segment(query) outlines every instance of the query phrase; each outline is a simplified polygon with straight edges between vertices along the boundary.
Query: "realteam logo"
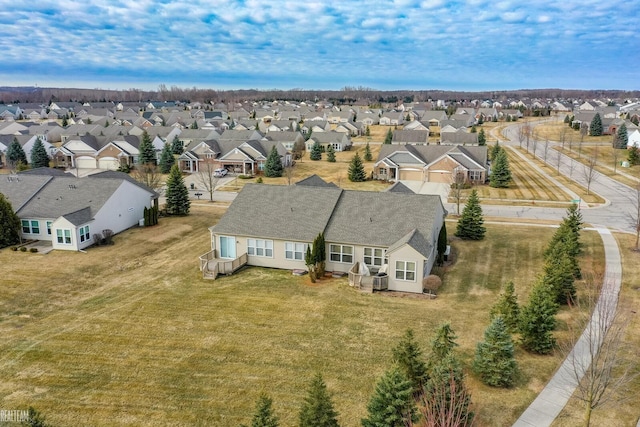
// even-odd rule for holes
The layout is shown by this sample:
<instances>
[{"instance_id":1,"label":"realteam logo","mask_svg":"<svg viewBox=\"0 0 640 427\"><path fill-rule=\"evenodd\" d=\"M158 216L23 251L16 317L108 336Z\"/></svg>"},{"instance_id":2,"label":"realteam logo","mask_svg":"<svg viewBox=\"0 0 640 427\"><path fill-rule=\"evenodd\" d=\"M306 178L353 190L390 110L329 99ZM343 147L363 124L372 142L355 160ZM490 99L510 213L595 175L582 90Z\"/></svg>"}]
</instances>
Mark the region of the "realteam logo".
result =
<instances>
[{"instance_id":1,"label":"realteam logo","mask_svg":"<svg viewBox=\"0 0 640 427\"><path fill-rule=\"evenodd\" d=\"M25 410L0 410L0 422L24 422L28 421L29 417L29 411Z\"/></svg>"}]
</instances>

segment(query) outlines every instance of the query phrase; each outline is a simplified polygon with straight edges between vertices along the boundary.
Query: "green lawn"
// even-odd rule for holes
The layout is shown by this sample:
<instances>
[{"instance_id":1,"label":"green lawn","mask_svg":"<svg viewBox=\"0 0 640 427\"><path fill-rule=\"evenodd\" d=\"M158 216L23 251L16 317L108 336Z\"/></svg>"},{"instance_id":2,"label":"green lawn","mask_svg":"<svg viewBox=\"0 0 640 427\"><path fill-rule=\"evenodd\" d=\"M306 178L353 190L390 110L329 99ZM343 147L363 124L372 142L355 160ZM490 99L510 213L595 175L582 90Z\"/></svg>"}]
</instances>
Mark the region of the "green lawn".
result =
<instances>
[{"instance_id":1,"label":"green lawn","mask_svg":"<svg viewBox=\"0 0 640 427\"><path fill-rule=\"evenodd\" d=\"M506 280L513 280L522 302L539 270L539 257L554 229L489 225L486 240L479 242L452 241L456 262L447 267L439 298L431 300L396 294L363 294L347 286L346 279L328 279L312 285L306 277L294 277L287 271L247 268L232 276L209 282L200 278L196 256L208 250L208 227L224 212L221 208L195 206L190 217L163 219L158 227L131 230L116 237L114 246L91 249L86 253L54 252L46 255L0 251L0 263L3 267L3 285L0 289L0 367L4 376L0 386L0 408L11 409L37 408L55 426L98 425L200 425L235 426L248 422L259 392L269 392L283 427L296 425L298 409L314 372L321 372L331 392L343 426L358 426L377 379L390 365L391 348L409 326L425 350L436 326L448 319L458 335L459 353L467 368L488 321L487 312ZM551 376L562 355L536 357L517 350L521 373L516 389L498 390L483 386L470 375L469 382L480 425L510 425ZM584 233L586 245L585 268L602 268L602 248L595 232ZM566 319L571 314L565 310L560 317ZM448 222L450 236L455 226Z\"/></svg>"}]
</instances>

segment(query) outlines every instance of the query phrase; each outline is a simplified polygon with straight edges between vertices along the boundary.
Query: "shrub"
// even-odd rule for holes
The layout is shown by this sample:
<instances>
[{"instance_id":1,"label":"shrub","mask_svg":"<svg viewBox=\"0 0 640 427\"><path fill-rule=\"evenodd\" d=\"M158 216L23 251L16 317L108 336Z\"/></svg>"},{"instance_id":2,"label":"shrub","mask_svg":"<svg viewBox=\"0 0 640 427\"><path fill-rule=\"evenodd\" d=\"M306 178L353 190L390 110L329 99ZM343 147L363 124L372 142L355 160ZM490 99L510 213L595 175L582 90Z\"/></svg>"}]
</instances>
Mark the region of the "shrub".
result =
<instances>
[{"instance_id":1,"label":"shrub","mask_svg":"<svg viewBox=\"0 0 640 427\"><path fill-rule=\"evenodd\" d=\"M24 246L22 246L21 248L20 246L20 251L22 252L26 252L27 250L28 249Z\"/></svg>"},{"instance_id":2,"label":"shrub","mask_svg":"<svg viewBox=\"0 0 640 427\"><path fill-rule=\"evenodd\" d=\"M14 246L12 246L11 249L13 251L17 251L18 249L18 247Z\"/></svg>"},{"instance_id":3,"label":"shrub","mask_svg":"<svg viewBox=\"0 0 640 427\"><path fill-rule=\"evenodd\" d=\"M238 178L241 179L251 179L255 177L251 175L250 175L238 175Z\"/></svg>"},{"instance_id":4,"label":"shrub","mask_svg":"<svg viewBox=\"0 0 640 427\"><path fill-rule=\"evenodd\" d=\"M263 181L262 177L258 177L258 180L257 178L256 183L263 183Z\"/></svg>"},{"instance_id":5,"label":"shrub","mask_svg":"<svg viewBox=\"0 0 640 427\"><path fill-rule=\"evenodd\" d=\"M28 250L32 253L37 253L38 251L38 249L34 247L33 247Z\"/></svg>"}]
</instances>

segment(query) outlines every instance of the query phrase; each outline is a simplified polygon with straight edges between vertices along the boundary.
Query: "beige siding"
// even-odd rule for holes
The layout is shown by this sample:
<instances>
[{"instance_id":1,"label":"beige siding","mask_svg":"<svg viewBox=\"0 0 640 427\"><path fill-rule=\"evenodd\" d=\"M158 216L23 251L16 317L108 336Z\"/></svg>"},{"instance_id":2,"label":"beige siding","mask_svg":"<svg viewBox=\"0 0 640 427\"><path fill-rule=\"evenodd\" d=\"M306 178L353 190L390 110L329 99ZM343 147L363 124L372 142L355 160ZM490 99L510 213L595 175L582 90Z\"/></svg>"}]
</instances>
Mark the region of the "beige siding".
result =
<instances>
[{"instance_id":1,"label":"beige siding","mask_svg":"<svg viewBox=\"0 0 640 427\"><path fill-rule=\"evenodd\" d=\"M423 174L422 170L400 170L399 175L399 180L419 181L423 181Z\"/></svg>"}]
</instances>

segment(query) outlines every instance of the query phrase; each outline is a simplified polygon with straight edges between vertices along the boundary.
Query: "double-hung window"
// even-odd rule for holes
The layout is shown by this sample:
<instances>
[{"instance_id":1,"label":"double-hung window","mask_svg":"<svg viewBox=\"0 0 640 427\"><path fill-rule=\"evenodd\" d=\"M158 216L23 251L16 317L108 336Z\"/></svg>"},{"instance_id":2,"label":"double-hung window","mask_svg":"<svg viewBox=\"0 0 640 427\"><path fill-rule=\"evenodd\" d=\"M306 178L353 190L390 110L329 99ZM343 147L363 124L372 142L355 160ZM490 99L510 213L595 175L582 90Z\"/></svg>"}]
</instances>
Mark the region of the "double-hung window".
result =
<instances>
[{"instance_id":1,"label":"double-hung window","mask_svg":"<svg viewBox=\"0 0 640 427\"><path fill-rule=\"evenodd\" d=\"M40 232L39 225L39 221L37 220L22 220L21 222L22 228L22 232L25 234L39 234Z\"/></svg>"},{"instance_id":2,"label":"double-hung window","mask_svg":"<svg viewBox=\"0 0 640 427\"><path fill-rule=\"evenodd\" d=\"M380 268L384 263L385 250L381 248L372 248L364 247L364 263L369 267L374 267Z\"/></svg>"},{"instance_id":3,"label":"double-hung window","mask_svg":"<svg viewBox=\"0 0 640 427\"><path fill-rule=\"evenodd\" d=\"M56 229L57 241L60 244L65 244L70 245L71 243L71 230L67 229Z\"/></svg>"},{"instance_id":4,"label":"double-hung window","mask_svg":"<svg viewBox=\"0 0 640 427\"><path fill-rule=\"evenodd\" d=\"M52 225L52 221L47 221L46 224L47 230L47 234L50 235L52 234L51 229Z\"/></svg>"},{"instance_id":5,"label":"double-hung window","mask_svg":"<svg viewBox=\"0 0 640 427\"><path fill-rule=\"evenodd\" d=\"M346 263L353 263L353 254L354 250L353 246L342 245L330 244L330 260L332 261Z\"/></svg>"},{"instance_id":6,"label":"double-hung window","mask_svg":"<svg viewBox=\"0 0 640 427\"><path fill-rule=\"evenodd\" d=\"M89 240L90 239L90 235L89 226L87 225L85 226L80 228L79 232L80 236L80 242L84 242Z\"/></svg>"},{"instance_id":7,"label":"double-hung window","mask_svg":"<svg viewBox=\"0 0 640 427\"><path fill-rule=\"evenodd\" d=\"M285 259L291 260L304 261L307 248L308 244L303 243L289 242L285 242Z\"/></svg>"},{"instance_id":8,"label":"double-hung window","mask_svg":"<svg viewBox=\"0 0 640 427\"><path fill-rule=\"evenodd\" d=\"M411 281L415 281L416 271L416 263L409 261L396 261L395 266L395 278L400 280Z\"/></svg>"},{"instance_id":9,"label":"double-hung window","mask_svg":"<svg viewBox=\"0 0 640 427\"><path fill-rule=\"evenodd\" d=\"M247 239L247 255L266 257L273 257L273 241L269 240L255 239Z\"/></svg>"}]
</instances>

